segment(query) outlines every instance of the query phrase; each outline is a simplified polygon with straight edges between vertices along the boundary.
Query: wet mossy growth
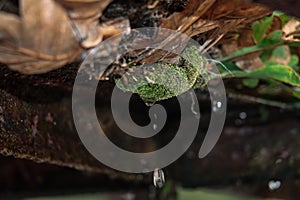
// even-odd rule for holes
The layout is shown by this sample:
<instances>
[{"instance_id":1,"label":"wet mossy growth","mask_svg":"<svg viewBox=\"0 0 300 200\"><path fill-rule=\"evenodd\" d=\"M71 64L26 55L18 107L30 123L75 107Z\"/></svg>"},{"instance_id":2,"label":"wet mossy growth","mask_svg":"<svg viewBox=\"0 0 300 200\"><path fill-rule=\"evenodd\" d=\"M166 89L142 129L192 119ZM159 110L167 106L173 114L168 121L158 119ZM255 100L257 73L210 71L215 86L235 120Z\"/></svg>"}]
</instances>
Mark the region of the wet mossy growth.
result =
<instances>
[{"instance_id":1,"label":"wet mossy growth","mask_svg":"<svg viewBox=\"0 0 300 200\"><path fill-rule=\"evenodd\" d=\"M126 73L125 73L121 79L116 80L116 84L118 88L125 92L130 92L138 94L145 102L149 103L153 103L162 100L168 99L179 95L187 91L192 88L199 78L201 73L205 73L205 60L198 52L195 46L192 46L185 49L181 56L180 64L162 63L162 62L154 64L145 64L145 65L132 68Z\"/></svg>"}]
</instances>

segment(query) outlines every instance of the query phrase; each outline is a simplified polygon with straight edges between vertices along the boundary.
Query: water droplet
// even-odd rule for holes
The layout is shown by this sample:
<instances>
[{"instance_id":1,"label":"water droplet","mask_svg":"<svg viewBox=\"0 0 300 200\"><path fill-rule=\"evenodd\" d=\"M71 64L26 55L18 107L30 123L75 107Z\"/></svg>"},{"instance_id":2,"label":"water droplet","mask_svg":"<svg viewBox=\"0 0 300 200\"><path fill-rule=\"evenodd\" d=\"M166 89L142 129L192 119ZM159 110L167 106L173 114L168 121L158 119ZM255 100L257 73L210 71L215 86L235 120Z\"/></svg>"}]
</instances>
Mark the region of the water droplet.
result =
<instances>
[{"instance_id":1,"label":"water droplet","mask_svg":"<svg viewBox=\"0 0 300 200\"><path fill-rule=\"evenodd\" d=\"M213 111L214 112L218 112L222 110L222 107L223 105L221 101L214 101L213 104L213 109L212 107Z\"/></svg>"},{"instance_id":2,"label":"water droplet","mask_svg":"<svg viewBox=\"0 0 300 200\"><path fill-rule=\"evenodd\" d=\"M145 105L149 107L153 106L155 103L151 102L145 102Z\"/></svg>"},{"instance_id":3,"label":"water droplet","mask_svg":"<svg viewBox=\"0 0 300 200\"><path fill-rule=\"evenodd\" d=\"M270 180L268 184L269 189L272 190L276 190L280 188L281 184L281 182L277 180Z\"/></svg>"},{"instance_id":4,"label":"water droplet","mask_svg":"<svg viewBox=\"0 0 300 200\"><path fill-rule=\"evenodd\" d=\"M240 119L245 120L247 117L247 113L243 112L242 111L239 115Z\"/></svg>"},{"instance_id":5,"label":"water droplet","mask_svg":"<svg viewBox=\"0 0 300 200\"><path fill-rule=\"evenodd\" d=\"M153 173L153 180L154 186L158 188L162 188L165 182L165 180L164 173L162 169L155 169Z\"/></svg>"},{"instance_id":6,"label":"water droplet","mask_svg":"<svg viewBox=\"0 0 300 200\"><path fill-rule=\"evenodd\" d=\"M91 81L93 77L92 78L92 74L91 76L90 74L88 79Z\"/></svg>"},{"instance_id":7,"label":"water droplet","mask_svg":"<svg viewBox=\"0 0 300 200\"><path fill-rule=\"evenodd\" d=\"M197 120L199 118L197 118L199 114L200 113L196 112L195 107L197 99L195 99L195 95L194 97L192 92L189 92L189 94L192 100L191 108L191 112L196 116ZM199 117L200 119L200 116Z\"/></svg>"},{"instance_id":8,"label":"water droplet","mask_svg":"<svg viewBox=\"0 0 300 200\"><path fill-rule=\"evenodd\" d=\"M153 130L157 130L157 124L153 124Z\"/></svg>"},{"instance_id":9,"label":"water droplet","mask_svg":"<svg viewBox=\"0 0 300 200\"><path fill-rule=\"evenodd\" d=\"M155 112L154 117L156 120L157 118L157 114Z\"/></svg>"}]
</instances>

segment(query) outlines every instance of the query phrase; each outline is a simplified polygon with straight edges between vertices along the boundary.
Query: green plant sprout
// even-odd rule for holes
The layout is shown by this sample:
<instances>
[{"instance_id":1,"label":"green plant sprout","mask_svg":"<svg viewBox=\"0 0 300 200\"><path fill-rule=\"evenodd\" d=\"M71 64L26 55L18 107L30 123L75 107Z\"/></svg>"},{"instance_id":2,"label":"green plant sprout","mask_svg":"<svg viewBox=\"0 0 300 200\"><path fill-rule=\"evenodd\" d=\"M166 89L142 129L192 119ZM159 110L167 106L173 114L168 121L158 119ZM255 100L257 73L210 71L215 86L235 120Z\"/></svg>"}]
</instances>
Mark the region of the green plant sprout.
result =
<instances>
[{"instance_id":1,"label":"green plant sprout","mask_svg":"<svg viewBox=\"0 0 300 200\"><path fill-rule=\"evenodd\" d=\"M255 45L241 49L234 53L226 57L222 57L220 61L228 67L231 72L230 74L223 71L222 76L227 79L238 78L242 79L243 86L254 89L259 87L260 80L264 80L264 91L261 87L258 91L259 95L264 96L264 95L268 96L273 89L277 88L287 96L290 96L300 100L300 87L299 64L299 56L295 53L300 46L300 40L284 40L284 30L279 30L269 31L272 25L272 23L275 17L281 20L281 26L284 27L288 25L294 26L290 23L297 20L278 11L274 11L271 16L263 18L262 20L254 22L252 26L253 33L253 37L255 40ZM234 58L241 57L255 52L261 52L259 59L260 58L264 65L264 67L253 71L245 70L240 68L233 62L231 62ZM287 28L295 28L295 33L300 31L300 26ZM273 95L278 95L275 91Z\"/></svg>"}]
</instances>

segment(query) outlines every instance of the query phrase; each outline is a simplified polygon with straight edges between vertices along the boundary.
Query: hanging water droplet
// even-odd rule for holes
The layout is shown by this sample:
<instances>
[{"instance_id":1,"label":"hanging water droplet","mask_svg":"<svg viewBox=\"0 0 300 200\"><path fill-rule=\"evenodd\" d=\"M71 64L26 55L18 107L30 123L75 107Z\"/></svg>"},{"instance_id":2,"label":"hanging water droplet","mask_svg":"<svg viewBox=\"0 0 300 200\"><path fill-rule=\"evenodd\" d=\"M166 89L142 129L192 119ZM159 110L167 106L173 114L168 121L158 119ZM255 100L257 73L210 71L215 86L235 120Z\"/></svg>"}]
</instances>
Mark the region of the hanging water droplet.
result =
<instances>
[{"instance_id":1,"label":"hanging water droplet","mask_svg":"<svg viewBox=\"0 0 300 200\"><path fill-rule=\"evenodd\" d=\"M243 112L242 111L239 115L240 119L245 120L247 117L247 113Z\"/></svg>"},{"instance_id":2,"label":"hanging water droplet","mask_svg":"<svg viewBox=\"0 0 300 200\"><path fill-rule=\"evenodd\" d=\"M165 180L164 173L162 169L155 169L153 173L153 180L154 186L158 188L162 188L165 182Z\"/></svg>"},{"instance_id":3,"label":"hanging water droplet","mask_svg":"<svg viewBox=\"0 0 300 200\"><path fill-rule=\"evenodd\" d=\"M213 109L212 107L213 111L214 112L218 112L222 110L222 107L223 105L221 101L214 101L213 104Z\"/></svg>"},{"instance_id":4,"label":"hanging water droplet","mask_svg":"<svg viewBox=\"0 0 300 200\"><path fill-rule=\"evenodd\" d=\"M153 130L157 130L157 124L153 124Z\"/></svg>"},{"instance_id":5,"label":"hanging water droplet","mask_svg":"<svg viewBox=\"0 0 300 200\"><path fill-rule=\"evenodd\" d=\"M155 103L151 102L145 102L145 105L149 107L153 106Z\"/></svg>"},{"instance_id":6,"label":"hanging water droplet","mask_svg":"<svg viewBox=\"0 0 300 200\"><path fill-rule=\"evenodd\" d=\"M281 181L276 180L278 181L274 180L270 180L268 184L269 189L271 190L275 190L279 189L281 185Z\"/></svg>"},{"instance_id":7,"label":"hanging water droplet","mask_svg":"<svg viewBox=\"0 0 300 200\"><path fill-rule=\"evenodd\" d=\"M91 81L93 77L92 78L92 74L91 76L90 74L88 79Z\"/></svg>"},{"instance_id":8,"label":"hanging water droplet","mask_svg":"<svg viewBox=\"0 0 300 200\"><path fill-rule=\"evenodd\" d=\"M189 92L189 94L192 100L191 109L191 111L196 117L198 120L198 115L200 119L199 113L195 110L195 107L197 99L195 99L195 97L192 92Z\"/></svg>"}]
</instances>

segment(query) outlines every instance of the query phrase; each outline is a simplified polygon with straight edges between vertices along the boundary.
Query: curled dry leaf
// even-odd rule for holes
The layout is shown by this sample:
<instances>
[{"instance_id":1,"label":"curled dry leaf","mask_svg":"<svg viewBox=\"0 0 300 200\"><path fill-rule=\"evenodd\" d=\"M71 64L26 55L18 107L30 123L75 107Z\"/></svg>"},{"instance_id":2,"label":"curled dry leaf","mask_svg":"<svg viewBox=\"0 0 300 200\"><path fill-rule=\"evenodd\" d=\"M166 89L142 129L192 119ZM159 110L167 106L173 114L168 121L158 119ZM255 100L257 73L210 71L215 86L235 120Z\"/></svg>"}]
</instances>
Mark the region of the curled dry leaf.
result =
<instances>
[{"instance_id":1,"label":"curled dry leaf","mask_svg":"<svg viewBox=\"0 0 300 200\"><path fill-rule=\"evenodd\" d=\"M0 28L0 62L8 64L10 68L26 74L43 73L60 67L79 58L83 50L93 47L100 43L104 37L118 33L120 28L124 28L124 26L113 23L108 23L99 25L98 19L102 14L102 12L112 0L88 0L84 1L80 0L20 0L20 16L4 12L0 12L0 17L1 21ZM119 20L114 22L121 23Z\"/></svg>"},{"instance_id":2,"label":"curled dry leaf","mask_svg":"<svg viewBox=\"0 0 300 200\"><path fill-rule=\"evenodd\" d=\"M282 29L283 33L283 37L282 39L286 41L293 42L300 42L299 34L297 38L297 36L300 32L300 21L294 18L285 24L285 25Z\"/></svg>"},{"instance_id":3,"label":"curled dry leaf","mask_svg":"<svg viewBox=\"0 0 300 200\"><path fill-rule=\"evenodd\" d=\"M181 12L176 12L162 21L160 27L170 29L172 29L192 37L197 35L204 43L202 46L204 50L208 50L221 41L222 37L227 39L233 35L251 27L251 24L255 21L271 14L271 10L261 5L241 0L235 0L231 1L225 0L190 0L185 9ZM162 57L158 55L160 51L153 51L151 55L141 59L138 61L148 64L149 60L153 62ZM161 43L166 45L171 40L175 39L171 36Z\"/></svg>"},{"instance_id":4,"label":"curled dry leaf","mask_svg":"<svg viewBox=\"0 0 300 200\"><path fill-rule=\"evenodd\" d=\"M184 11L175 13L166 19L162 22L161 27L168 28L180 31L192 37L201 33L206 33L210 30L211 39L218 38L222 35L224 36L231 32L237 32L246 27L251 26L251 23L272 13L270 9L258 4L252 3L242 0L235 0L231 1L225 0L191 0Z\"/></svg>"},{"instance_id":5,"label":"curled dry leaf","mask_svg":"<svg viewBox=\"0 0 300 200\"><path fill-rule=\"evenodd\" d=\"M0 51L0 62L8 64L11 69L19 71L23 73L40 73L52 70L61 66L72 60L80 54L81 49L76 39L73 35L72 27L69 22L69 18L63 7L51 0L42 0L38 1L32 0L25 0L20 2L20 17L7 13L0 12L0 16L1 20L0 31L2 33Z\"/></svg>"},{"instance_id":6,"label":"curled dry leaf","mask_svg":"<svg viewBox=\"0 0 300 200\"><path fill-rule=\"evenodd\" d=\"M84 0L86 1L80 0L57 0L62 6L68 10L68 13L71 19L72 24L77 31L76 36L82 41L81 45L85 48L90 48L95 46L101 42L104 36L102 29L99 25L99 17L101 17L103 11L112 0ZM118 33L118 30L113 27L109 27L113 33Z\"/></svg>"}]
</instances>

